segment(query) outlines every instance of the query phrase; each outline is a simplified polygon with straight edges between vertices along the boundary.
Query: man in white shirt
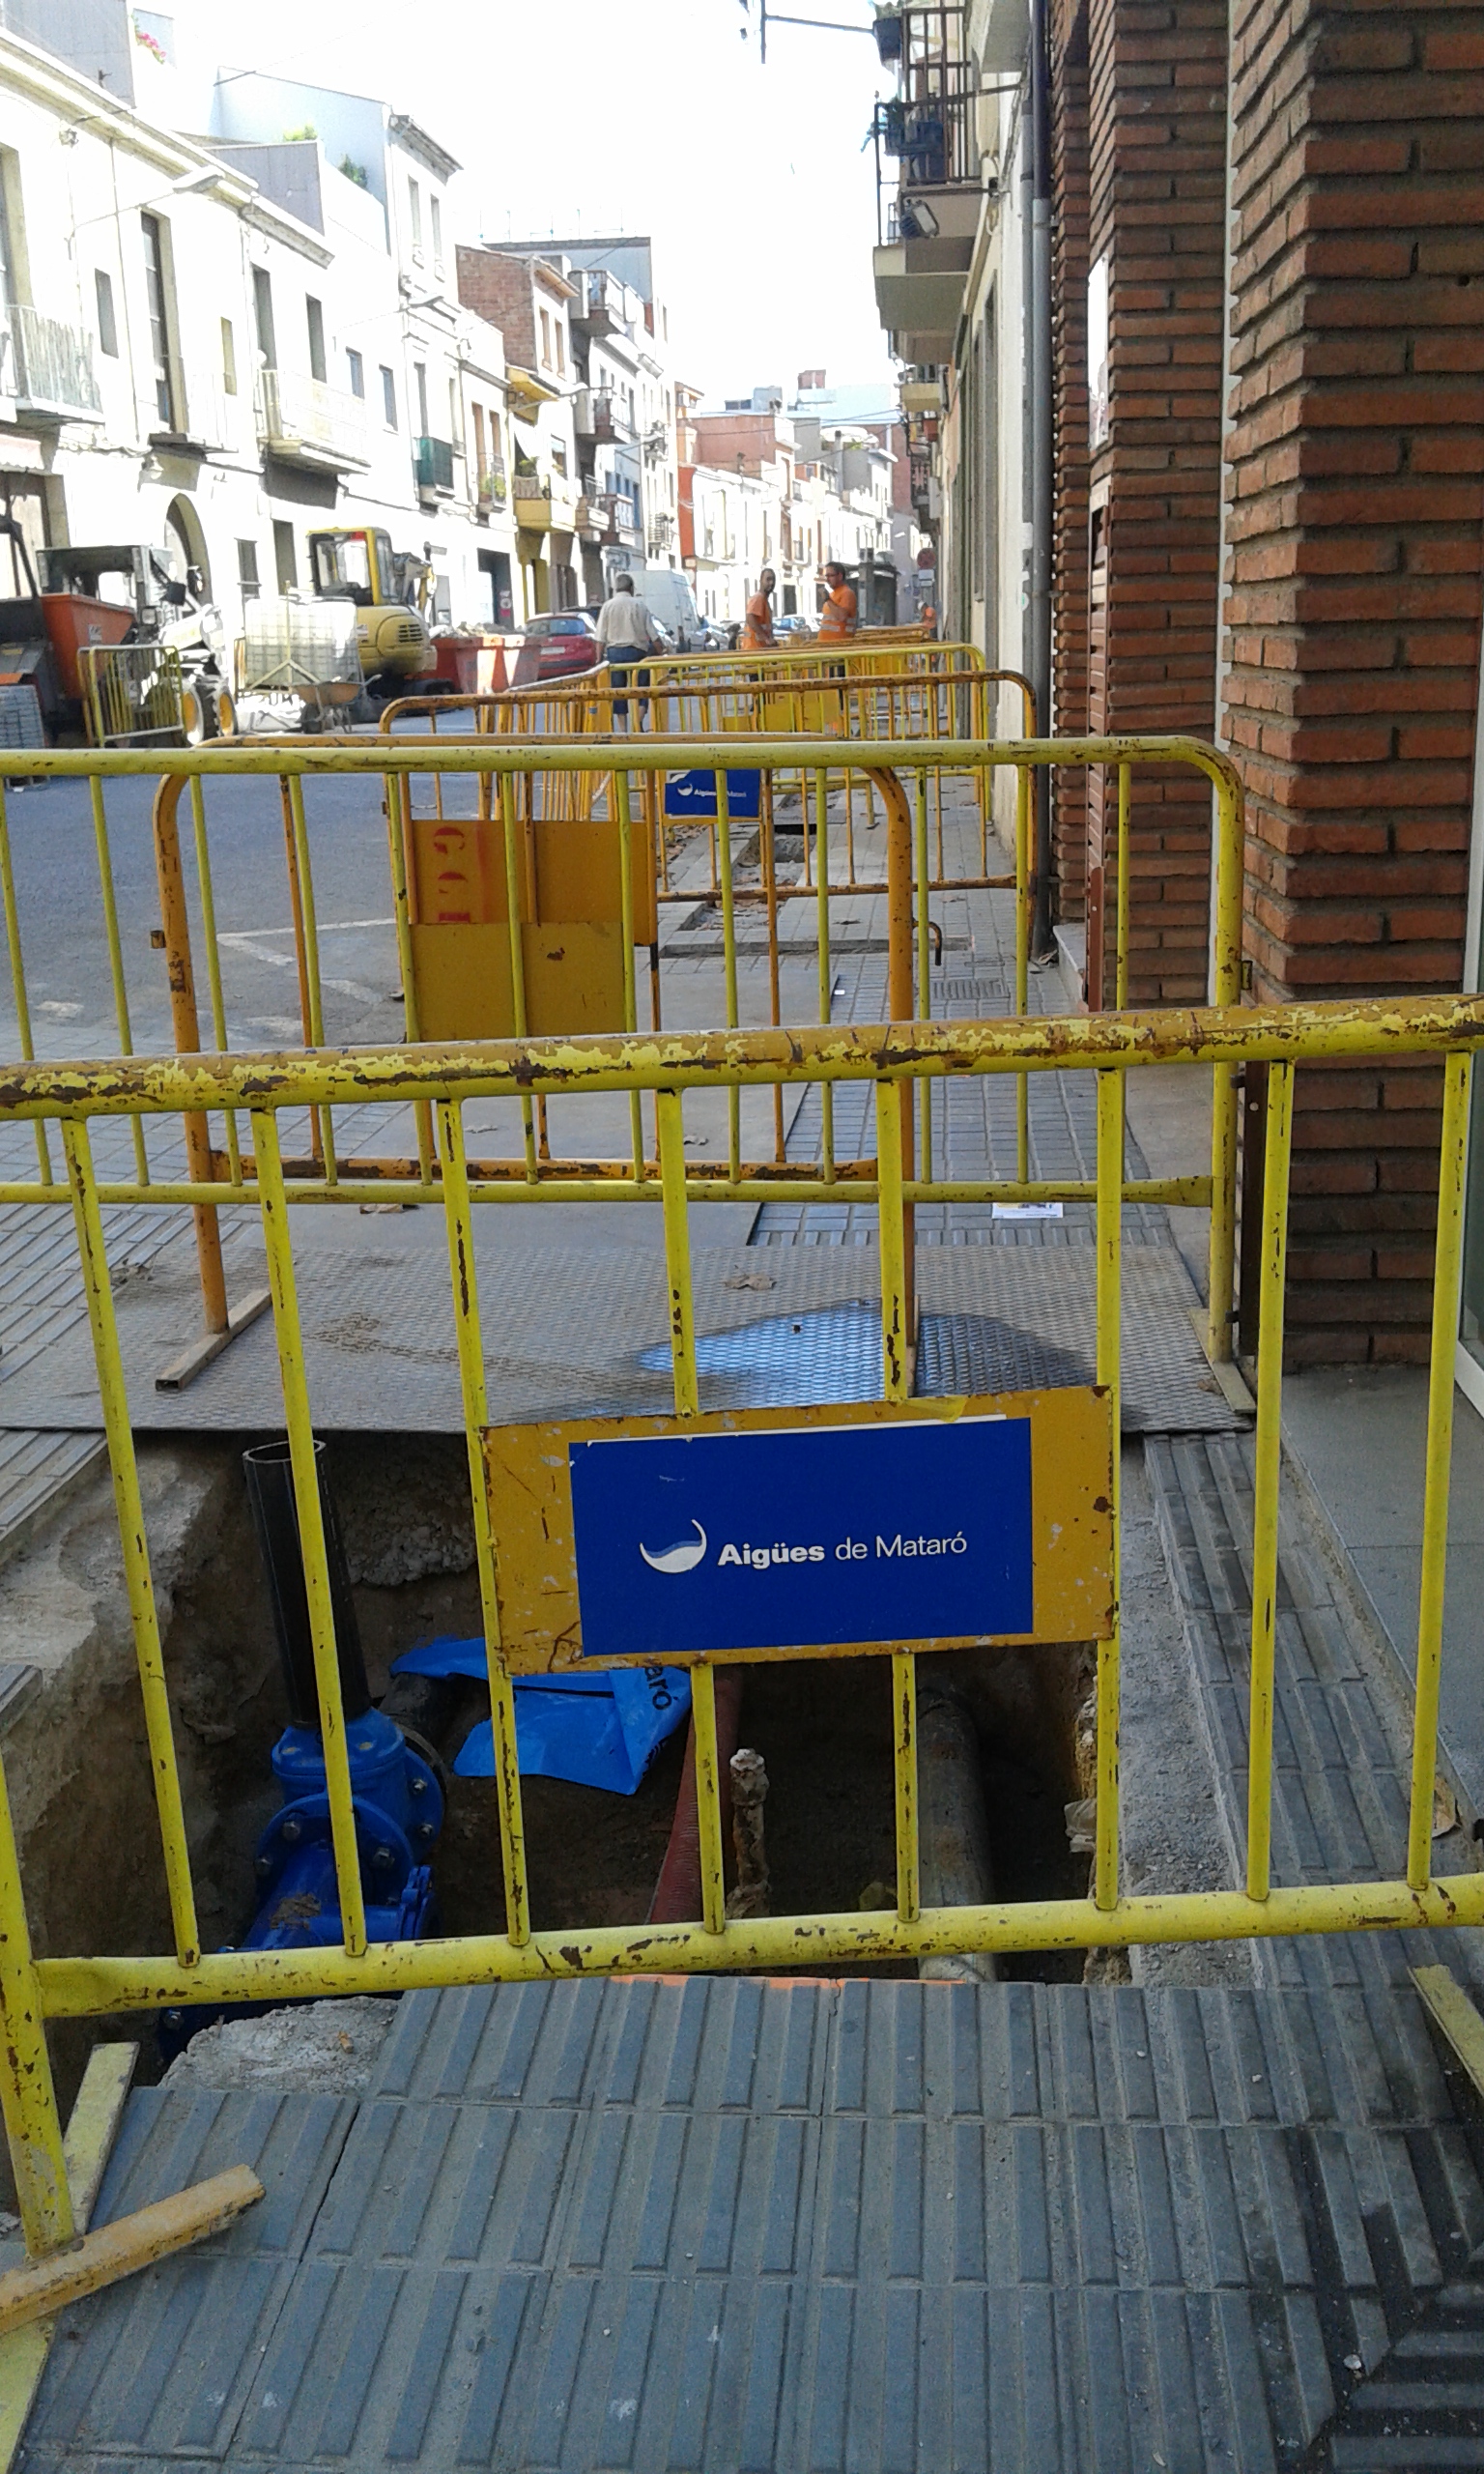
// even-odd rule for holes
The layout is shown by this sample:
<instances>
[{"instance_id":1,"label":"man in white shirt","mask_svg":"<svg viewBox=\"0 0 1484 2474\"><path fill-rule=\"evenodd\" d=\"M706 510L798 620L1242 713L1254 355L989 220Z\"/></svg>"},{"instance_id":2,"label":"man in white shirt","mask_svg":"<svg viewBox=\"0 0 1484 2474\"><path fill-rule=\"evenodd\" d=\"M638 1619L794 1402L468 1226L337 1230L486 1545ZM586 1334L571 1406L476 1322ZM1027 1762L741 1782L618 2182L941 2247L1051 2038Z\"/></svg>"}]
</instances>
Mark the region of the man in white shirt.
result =
<instances>
[{"instance_id":1,"label":"man in white shirt","mask_svg":"<svg viewBox=\"0 0 1484 2474\"><path fill-rule=\"evenodd\" d=\"M620 571L614 579L614 590L602 607L595 626L599 645L609 668L614 691L627 685L637 664L643 659L655 639L655 627L646 602L636 593L632 574ZM614 715L628 716L628 701L614 693ZM648 684L647 676L640 676L635 682L641 689Z\"/></svg>"}]
</instances>

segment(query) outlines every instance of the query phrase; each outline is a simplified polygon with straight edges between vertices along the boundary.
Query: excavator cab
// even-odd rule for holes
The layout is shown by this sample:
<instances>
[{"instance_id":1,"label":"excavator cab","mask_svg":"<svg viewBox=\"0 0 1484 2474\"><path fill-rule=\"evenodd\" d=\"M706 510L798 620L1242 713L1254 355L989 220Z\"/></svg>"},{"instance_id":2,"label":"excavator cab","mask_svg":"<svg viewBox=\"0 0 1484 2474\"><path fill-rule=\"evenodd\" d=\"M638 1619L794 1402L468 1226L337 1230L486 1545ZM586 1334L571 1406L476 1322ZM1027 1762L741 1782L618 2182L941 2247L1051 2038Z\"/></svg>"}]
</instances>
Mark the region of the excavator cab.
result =
<instances>
[{"instance_id":1,"label":"excavator cab","mask_svg":"<svg viewBox=\"0 0 1484 2474\"><path fill-rule=\"evenodd\" d=\"M407 680L434 670L436 657L421 605L426 593L427 566L413 554L393 552L388 532L379 528L317 531L308 536L315 597L351 601L357 608L357 636L368 689L385 694L397 693Z\"/></svg>"}]
</instances>

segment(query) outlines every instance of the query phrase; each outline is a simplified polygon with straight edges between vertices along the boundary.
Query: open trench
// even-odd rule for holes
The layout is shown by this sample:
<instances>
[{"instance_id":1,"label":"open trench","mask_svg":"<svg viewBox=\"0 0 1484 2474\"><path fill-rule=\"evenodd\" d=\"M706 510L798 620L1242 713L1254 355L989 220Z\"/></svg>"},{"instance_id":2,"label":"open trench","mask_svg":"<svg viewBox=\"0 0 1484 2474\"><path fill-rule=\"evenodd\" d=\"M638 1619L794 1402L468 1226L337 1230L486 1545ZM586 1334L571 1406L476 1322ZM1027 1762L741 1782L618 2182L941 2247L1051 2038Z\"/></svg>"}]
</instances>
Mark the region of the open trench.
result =
<instances>
[{"instance_id":1,"label":"open trench","mask_svg":"<svg viewBox=\"0 0 1484 2474\"><path fill-rule=\"evenodd\" d=\"M0 1714L32 1931L38 1955L144 1954L171 1947L163 1876L109 1480L97 1469L0 1572L0 1620L30 1664L27 1686ZM286 1719L285 1690L241 1460L248 1437L139 1441L139 1460L201 1929L206 1947L237 1944L254 1913L254 1843L282 1799L269 1759ZM762 1753L769 1783L765 1819L771 1913L850 1911L895 1900L890 1660L870 1657L760 1664L745 1669L738 1741ZM1089 1857L1069 1839L1068 1809L1089 1793L1091 1650L1077 1645L1031 1654L985 1649L924 1659L920 1673L950 1681L977 1749L994 1895L1007 1900L1085 1894ZM463 1440L384 1435L335 1439L328 1461L373 1699L386 1692L393 1658L432 1637L480 1632ZM677 1802L685 1729L666 1740L632 1797L536 1776L523 1782L533 1923L537 1929L641 1922L648 1913ZM433 1866L443 1932L499 1932L505 1922L493 1782L455 1775ZM152 2021L56 2023L50 2031L64 2110L98 2037L128 2031L155 2050ZM448 1763L487 1704L478 1683L457 1694L439 1748ZM1080 1953L1004 1958L1004 1974L1080 1975Z\"/></svg>"}]
</instances>

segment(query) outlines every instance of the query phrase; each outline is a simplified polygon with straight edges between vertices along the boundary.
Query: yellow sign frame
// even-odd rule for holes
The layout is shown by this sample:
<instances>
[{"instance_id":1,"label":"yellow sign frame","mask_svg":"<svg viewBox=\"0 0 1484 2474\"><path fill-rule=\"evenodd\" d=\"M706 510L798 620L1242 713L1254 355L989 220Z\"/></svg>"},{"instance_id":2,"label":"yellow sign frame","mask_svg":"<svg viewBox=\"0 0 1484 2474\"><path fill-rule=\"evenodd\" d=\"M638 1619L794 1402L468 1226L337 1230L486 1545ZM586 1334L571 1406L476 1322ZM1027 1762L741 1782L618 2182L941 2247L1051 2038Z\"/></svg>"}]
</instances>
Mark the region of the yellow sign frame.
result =
<instances>
[{"instance_id":1,"label":"yellow sign frame","mask_svg":"<svg viewBox=\"0 0 1484 2474\"><path fill-rule=\"evenodd\" d=\"M1028 1646L1111 1638L1116 1623L1113 1532L1113 1408L1107 1387L1088 1386L983 1396L970 1395L714 1412L684 1418L659 1414L484 1427L481 1446L492 1536L501 1659L511 1674L549 1673L583 1665L568 1454L571 1444L613 1439L956 1422L966 1418L1006 1417L1030 1419L1035 1545L1035 1625L1024 1635L968 1635L913 1641L915 1651L947 1650L989 1638ZM890 1654L900 1643L865 1642L665 1655L668 1662L690 1665Z\"/></svg>"}]
</instances>

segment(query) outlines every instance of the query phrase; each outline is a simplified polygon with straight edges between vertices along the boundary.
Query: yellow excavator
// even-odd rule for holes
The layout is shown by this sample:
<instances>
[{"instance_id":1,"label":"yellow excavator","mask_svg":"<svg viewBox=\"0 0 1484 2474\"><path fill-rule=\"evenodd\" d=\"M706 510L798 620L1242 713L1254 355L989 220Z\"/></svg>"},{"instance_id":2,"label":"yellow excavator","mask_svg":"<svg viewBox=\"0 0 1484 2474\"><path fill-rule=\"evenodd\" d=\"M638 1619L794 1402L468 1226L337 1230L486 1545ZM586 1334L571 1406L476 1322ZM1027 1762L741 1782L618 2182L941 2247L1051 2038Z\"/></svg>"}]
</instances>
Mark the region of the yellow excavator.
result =
<instances>
[{"instance_id":1,"label":"yellow excavator","mask_svg":"<svg viewBox=\"0 0 1484 2474\"><path fill-rule=\"evenodd\" d=\"M437 661L426 616L432 593L432 570L416 554L393 552L388 532L377 528L312 531L309 545L315 597L353 601L357 609L356 632L367 692L374 698L402 693L408 680L433 672Z\"/></svg>"}]
</instances>

